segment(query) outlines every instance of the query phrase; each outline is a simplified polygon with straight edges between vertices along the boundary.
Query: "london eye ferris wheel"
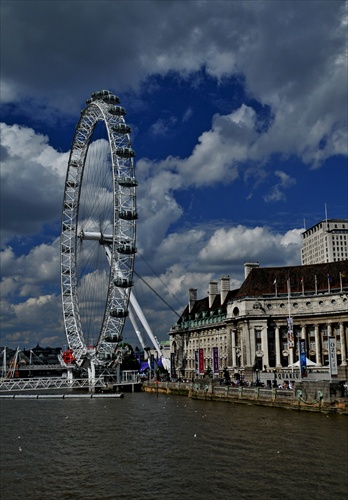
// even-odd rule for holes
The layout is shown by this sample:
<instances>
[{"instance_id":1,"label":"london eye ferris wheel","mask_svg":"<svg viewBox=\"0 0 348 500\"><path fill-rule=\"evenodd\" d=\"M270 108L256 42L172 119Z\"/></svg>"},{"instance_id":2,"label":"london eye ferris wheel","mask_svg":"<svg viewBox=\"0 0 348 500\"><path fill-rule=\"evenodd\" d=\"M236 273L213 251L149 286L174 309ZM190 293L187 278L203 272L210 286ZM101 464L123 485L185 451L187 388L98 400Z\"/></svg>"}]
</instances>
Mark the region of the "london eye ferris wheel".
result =
<instances>
[{"instance_id":1,"label":"london eye ferris wheel","mask_svg":"<svg viewBox=\"0 0 348 500\"><path fill-rule=\"evenodd\" d=\"M126 111L120 104L120 99L108 90L94 92L86 102L87 106L83 109L74 134L65 181L61 233L61 289L64 323L68 344L78 366L110 366L115 363L117 348L121 340L124 323L127 316L133 278L137 214L136 207L136 181L134 173L134 152L131 147L130 129L124 118Z\"/></svg>"}]
</instances>

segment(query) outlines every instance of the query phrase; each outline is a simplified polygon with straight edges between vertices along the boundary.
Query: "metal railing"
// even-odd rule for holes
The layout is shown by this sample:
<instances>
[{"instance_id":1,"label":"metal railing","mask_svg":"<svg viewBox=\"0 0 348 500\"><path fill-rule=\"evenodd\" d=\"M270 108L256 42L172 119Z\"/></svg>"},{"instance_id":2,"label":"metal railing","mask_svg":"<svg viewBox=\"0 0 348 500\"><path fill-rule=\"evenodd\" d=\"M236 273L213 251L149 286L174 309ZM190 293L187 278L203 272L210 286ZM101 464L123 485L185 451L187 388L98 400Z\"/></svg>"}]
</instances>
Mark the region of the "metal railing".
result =
<instances>
[{"instance_id":1,"label":"metal railing","mask_svg":"<svg viewBox=\"0 0 348 500\"><path fill-rule=\"evenodd\" d=\"M102 388L107 387L107 383L101 378L90 379L86 378L82 379L70 379L63 377L55 378L57 377L39 378L41 377L36 378L11 379L0 379L0 391L6 392L39 390L56 389L79 389Z\"/></svg>"},{"instance_id":2,"label":"metal railing","mask_svg":"<svg viewBox=\"0 0 348 500\"><path fill-rule=\"evenodd\" d=\"M102 376L93 379L83 378L53 377L42 377L20 378L8 378L4 377L0 379L0 392L25 391L55 389L81 389L102 388L106 388L117 385L132 385L140 383L140 377L138 371L123 371L121 374L121 381L111 380L113 379L107 380Z\"/></svg>"}]
</instances>

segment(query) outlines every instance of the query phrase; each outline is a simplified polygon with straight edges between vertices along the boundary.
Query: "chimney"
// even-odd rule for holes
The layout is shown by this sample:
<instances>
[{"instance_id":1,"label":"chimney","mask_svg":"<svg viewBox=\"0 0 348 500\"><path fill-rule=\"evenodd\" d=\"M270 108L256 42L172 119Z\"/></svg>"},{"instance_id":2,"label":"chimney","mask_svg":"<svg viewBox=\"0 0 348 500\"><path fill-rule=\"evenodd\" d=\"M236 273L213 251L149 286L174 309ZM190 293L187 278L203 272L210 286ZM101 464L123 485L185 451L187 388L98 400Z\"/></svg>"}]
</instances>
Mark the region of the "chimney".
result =
<instances>
[{"instance_id":1,"label":"chimney","mask_svg":"<svg viewBox=\"0 0 348 500\"><path fill-rule=\"evenodd\" d=\"M196 302L197 298L197 289L191 288L189 290L189 312L190 314L192 310L195 302Z\"/></svg>"},{"instance_id":2,"label":"chimney","mask_svg":"<svg viewBox=\"0 0 348 500\"><path fill-rule=\"evenodd\" d=\"M211 281L209 284L209 308L211 308L215 298L217 296L218 292L218 282L214 281Z\"/></svg>"},{"instance_id":3,"label":"chimney","mask_svg":"<svg viewBox=\"0 0 348 500\"><path fill-rule=\"evenodd\" d=\"M246 279L250 273L253 268L259 268L259 262L248 262L244 263L244 278Z\"/></svg>"},{"instance_id":4,"label":"chimney","mask_svg":"<svg viewBox=\"0 0 348 500\"><path fill-rule=\"evenodd\" d=\"M221 305L223 304L227 296L227 295L230 290L230 276L228 275L222 275L220 279L220 289Z\"/></svg>"}]
</instances>

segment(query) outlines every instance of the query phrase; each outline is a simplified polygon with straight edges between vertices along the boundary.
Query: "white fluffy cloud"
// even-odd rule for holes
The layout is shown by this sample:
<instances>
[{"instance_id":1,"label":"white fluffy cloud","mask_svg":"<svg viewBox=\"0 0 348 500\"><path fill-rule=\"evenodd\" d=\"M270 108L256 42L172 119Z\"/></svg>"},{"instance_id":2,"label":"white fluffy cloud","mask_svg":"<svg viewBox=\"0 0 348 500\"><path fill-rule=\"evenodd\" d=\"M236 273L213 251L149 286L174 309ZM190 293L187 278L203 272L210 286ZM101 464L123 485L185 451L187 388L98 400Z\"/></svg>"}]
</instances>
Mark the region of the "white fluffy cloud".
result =
<instances>
[{"instance_id":1,"label":"white fluffy cloud","mask_svg":"<svg viewBox=\"0 0 348 500\"><path fill-rule=\"evenodd\" d=\"M38 294L43 287L50 283L56 283L59 276L59 265L60 261L58 241L57 239L51 244L40 244L35 246L26 254L16 256L12 249L8 247L1 252L2 276L6 283L5 287L11 295L26 297L32 294Z\"/></svg>"},{"instance_id":2,"label":"white fluffy cloud","mask_svg":"<svg viewBox=\"0 0 348 500\"><path fill-rule=\"evenodd\" d=\"M241 266L244 261L248 260L259 261L262 266L263 262L267 261L268 265L299 265L301 242L301 230L291 230L284 235L275 233L266 227L261 227L249 228L239 225L230 229L222 228L216 230L207 243L199 252L197 264L205 266L219 266L221 269L238 264Z\"/></svg>"}]
</instances>

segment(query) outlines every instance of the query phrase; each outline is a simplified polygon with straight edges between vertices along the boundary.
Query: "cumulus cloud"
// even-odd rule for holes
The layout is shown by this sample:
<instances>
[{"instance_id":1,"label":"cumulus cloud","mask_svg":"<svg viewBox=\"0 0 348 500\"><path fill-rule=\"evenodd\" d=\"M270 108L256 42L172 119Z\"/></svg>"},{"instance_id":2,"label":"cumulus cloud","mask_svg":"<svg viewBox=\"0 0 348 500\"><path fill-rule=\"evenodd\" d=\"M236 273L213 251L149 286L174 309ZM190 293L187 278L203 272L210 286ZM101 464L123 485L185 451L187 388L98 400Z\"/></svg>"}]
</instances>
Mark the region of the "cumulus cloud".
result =
<instances>
[{"instance_id":1,"label":"cumulus cloud","mask_svg":"<svg viewBox=\"0 0 348 500\"><path fill-rule=\"evenodd\" d=\"M277 201L286 200L286 196L283 190L289 188L296 184L296 180L284 172L277 170L273 173L279 178L279 182L274 185L270 193L264 195L264 200L267 202L272 202Z\"/></svg>"},{"instance_id":2,"label":"cumulus cloud","mask_svg":"<svg viewBox=\"0 0 348 500\"><path fill-rule=\"evenodd\" d=\"M222 228L217 229L206 244L200 251L198 255L198 264L205 266L218 266L222 269L231 266L240 265L247 260L258 261L261 263L267 261L269 265L298 265L300 259L301 237L301 230L292 230L284 235L272 232L268 227L261 227L249 228L239 225L230 229Z\"/></svg>"},{"instance_id":3,"label":"cumulus cloud","mask_svg":"<svg viewBox=\"0 0 348 500\"><path fill-rule=\"evenodd\" d=\"M175 125L177 121L177 118L173 116L170 117L166 119L159 118L150 128L152 134L158 137L165 136L172 130Z\"/></svg>"},{"instance_id":4,"label":"cumulus cloud","mask_svg":"<svg viewBox=\"0 0 348 500\"><path fill-rule=\"evenodd\" d=\"M51 223L58 218L61 211L62 197L65 174L68 157L67 153L59 153L49 145L48 137L35 133L33 129L16 125L8 125L1 123L2 155L1 181L0 185L1 193L1 239L3 243L12 238L31 235L38 233L44 224Z\"/></svg>"},{"instance_id":5,"label":"cumulus cloud","mask_svg":"<svg viewBox=\"0 0 348 500\"><path fill-rule=\"evenodd\" d=\"M42 244L35 247L26 255L16 256L11 248L7 248L1 252L2 273L1 292L1 323L2 327L1 344L16 347L32 346L33 339L40 341L44 338L51 338L52 344L63 345L64 338L62 321L61 302L59 291L59 262L58 239L52 245ZM47 293L49 289L52 293Z\"/></svg>"},{"instance_id":6,"label":"cumulus cloud","mask_svg":"<svg viewBox=\"0 0 348 500\"><path fill-rule=\"evenodd\" d=\"M63 346L66 342L64 336L63 324L60 299L58 295L45 295L41 296L28 298L27 300L17 304L4 303L5 314L1 311L3 328L1 339L1 344L13 347L32 347L34 340L42 345L59 346Z\"/></svg>"},{"instance_id":7,"label":"cumulus cloud","mask_svg":"<svg viewBox=\"0 0 348 500\"><path fill-rule=\"evenodd\" d=\"M167 170L162 170L155 164L146 160L140 160L137 164L137 177L139 181L138 194L139 223L138 238L140 248L144 251L148 251L158 247L165 236L171 224L177 221L182 214L182 208L176 200L174 194L175 190L182 186L182 180L178 175Z\"/></svg>"},{"instance_id":8,"label":"cumulus cloud","mask_svg":"<svg viewBox=\"0 0 348 500\"><path fill-rule=\"evenodd\" d=\"M137 171L138 177L146 182L151 178L152 186L156 185L156 189L163 191L163 189L172 191L192 186L198 187L221 182L227 184L238 178L239 172L238 167L240 163L248 158L248 145L258 136L254 129L256 117L254 110L244 104L239 109L229 115L221 116L217 114L213 117L212 128L201 135L190 156L183 159L171 156L159 162L152 162L148 160L141 160L137 162Z\"/></svg>"},{"instance_id":9,"label":"cumulus cloud","mask_svg":"<svg viewBox=\"0 0 348 500\"><path fill-rule=\"evenodd\" d=\"M59 276L60 263L59 246L59 240L57 239L51 244L42 244L35 246L26 254L16 256L12 248L8 247L1 252L2 276L5 281L5 290L2 291L12 295L25 297L34 294L39 294L43 287L46 287L48 283L57 283Z\"/></svg>"}]
</instances>

